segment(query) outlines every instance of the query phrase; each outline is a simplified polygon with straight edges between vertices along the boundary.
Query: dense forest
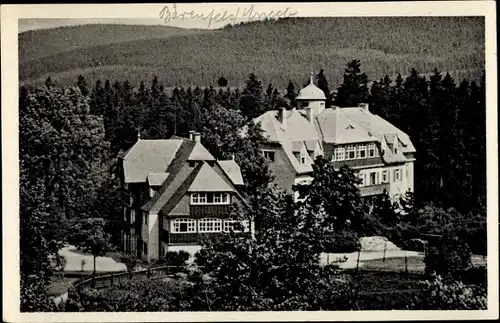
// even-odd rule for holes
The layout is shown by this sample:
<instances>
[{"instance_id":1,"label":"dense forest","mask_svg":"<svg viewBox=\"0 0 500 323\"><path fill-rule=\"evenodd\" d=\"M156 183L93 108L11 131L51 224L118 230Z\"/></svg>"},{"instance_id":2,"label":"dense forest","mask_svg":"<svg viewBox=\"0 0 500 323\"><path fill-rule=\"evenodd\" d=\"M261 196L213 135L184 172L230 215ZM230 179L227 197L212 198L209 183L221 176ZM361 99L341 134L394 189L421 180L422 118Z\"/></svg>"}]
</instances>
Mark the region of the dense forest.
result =
<instances>
[{"instance_id":1,"label":"dense forest","mask_svg":"<svg viewBox=\"0 0 500 323\"><path fill-rule=\"evenodd\" d=\"M415 194L407 194L401 202L404 213L397 213L385 196L377 201L372 213L364 212L364 205L355 186L355 174L349 169L335 170L330 163L317 159L315 166L316 180L307 188L305 205L290 205L285 196L269 193L270 172L258 146L264 140L257 125L250 123L246 139L238 131L254 117L266 111L282 107L291 108L298 91L304 84L289 81L284 94L272 83L265 83L255 74L248 75L243 90L230 88L225 76L217 80L218 87L178 87L169 92L157 77L134 84L129 81L98 80L92 83L79 75L68 88L49 76L41 87L21 86L19 98L20 122L21 269L22 308L29 311L48 305L43 291L50 280L52 267L49 255L55 255L62 244L71 243L91 251L97 242L96 256L102 255L120 241L108 241L109 232L120 232L122 198L116 175L116 155L134 145L139 131L142 139L164 139L175 135L187 137L190 130L201 131L203 143L216 158L227 159L234 154L246 182L245 192L256 216L265 214L260 225L269 229L255 242L234 237L217 243L199 255L200 261L223 263L212 268L222 282L229 275L227 271L219 272L217 268L233 268L219 255L228 252L240 255L242 250L264 248L276 244L271 254L252 253L246 261L260 265L251 267L252 275L262 275L262 269L283 258L303 279L300 286L315 286L306 299L317 308L316 290L325 292L325 286L316 285L318 278L332 273L319 268L315 256L325 245L322 239L327 239L335 252L360 236L382 235L401 245L414 232L451 235L449 244L437 251L434 262L429 262L429 268L454 269L455 250L467 250L469 264L470 252L486 254L486 187L485 80L484 73L479 82L455 79L448 73L443 75L436 69L430 77L421 76L416 69L410 69L406 78L399 75L393 80L388 76L372 82L364 72L360 60L351 60L344 68L340 87L331 87L330 75L323 69L316 75L315 82L326 94L329 103L344 107L368 101L372 112L384 117L409 135L417 149L415 172ZM303 218L333 222L328 224L343 229L320 235L321 241L308 241L318 237L317 230L308 229L290 219L290 207L297 208ZM327 208L333 215L330 220L314 217L323 200L327 200ZM268 284L253 286L255 280L249 279L250 288L262 288L266 299L277 293ZM353 225L344 229L338 221L338 209ZM301 302L285 305L280 298L275 305L277 309L301 307ZM276 240L277 232L291 236L290 244ZM289 283L273 286L281 293L287 291ZM349 309L352 304L343 304L340 299L325 299ZM228 289L218 284L213 291L215 295ZM288 250L310 250L302 256ZM287 282L294 275L284 275L277 278ZM267 300L261 305L247 304L250 309L266 305ZM350 199L353 204L338 204L343 199ZM310 268L309 274L302 272L302 268ZM336 186L323 185L333 180ZM323 197L340 195L341 199ZM233 283L242 277L231 277ZM302 287L292 293L301 294ZM235 302L231 309L242 305ZM313 227L323 227L318 221Z\"/></svg>"},{"instance_id":2,"label":"dense forest","mask_svg":"<svg viewBox=\"0 0 500 323\"><path fill-rule=\"evenodd\" d=\"M77 76L81 74L93 85L97 80L151 80L156 74L167 89L181 86L214 85L222 74L229 81L228 85L242 89L249 73L256 73L265 85L270 82L282 92L290 80L301 85L309 71L323 67L332 84L340 85L342 81L342 69L346 61L354 57L360 59L369 78L374 79L387 74L394 78L400 73L405 77L410 68L415 68L423 74L431 73L434 68L449 72L458 80L465 78L478 81L484 65L484 19L479 17L355 17L333 17L329 18L292 18L248 23L207 31L191 31L154 26L84 26L20 33L19 38L20 62L20 80L26 84L42 85L47 77L51 76L61 84L72 85Z\"/></svg>"}]
</instances>

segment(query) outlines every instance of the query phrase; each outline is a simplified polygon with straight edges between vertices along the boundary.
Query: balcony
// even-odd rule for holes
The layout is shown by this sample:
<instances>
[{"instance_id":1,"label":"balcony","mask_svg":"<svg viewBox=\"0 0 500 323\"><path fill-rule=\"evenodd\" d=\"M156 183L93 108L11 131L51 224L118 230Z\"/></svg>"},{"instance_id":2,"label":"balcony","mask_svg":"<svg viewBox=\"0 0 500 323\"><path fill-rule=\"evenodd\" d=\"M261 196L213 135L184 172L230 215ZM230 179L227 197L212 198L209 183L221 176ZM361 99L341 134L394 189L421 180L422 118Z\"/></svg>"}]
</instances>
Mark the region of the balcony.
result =
<instances>
[{"instance_id":1,"label":"balcony","mask_svg":"<svg viewBox=\"0 0 500 323\"><path fill-rule=\"evenodd\" d=\"M366 196L379 195L383 193L385 189L385 191L389 192L389 188L390 184L388 183L383 183L381 184L368 186L360 187L359 186L360 194L362 197Z\"/></svg>"},{"instance_id":2,"label":"balcony","mask_svg":"<svg viewBox=\"0 0 500 323\"><path fill-rule=\"evenodd\" d=\"M173 244L200 244L206 239L210 239L219 235L223 233L169 233L167 230L161 229L160 238L162 242L172 245ZM246 234L248 233L243 233Z\"/></svg>"}]
</instances>

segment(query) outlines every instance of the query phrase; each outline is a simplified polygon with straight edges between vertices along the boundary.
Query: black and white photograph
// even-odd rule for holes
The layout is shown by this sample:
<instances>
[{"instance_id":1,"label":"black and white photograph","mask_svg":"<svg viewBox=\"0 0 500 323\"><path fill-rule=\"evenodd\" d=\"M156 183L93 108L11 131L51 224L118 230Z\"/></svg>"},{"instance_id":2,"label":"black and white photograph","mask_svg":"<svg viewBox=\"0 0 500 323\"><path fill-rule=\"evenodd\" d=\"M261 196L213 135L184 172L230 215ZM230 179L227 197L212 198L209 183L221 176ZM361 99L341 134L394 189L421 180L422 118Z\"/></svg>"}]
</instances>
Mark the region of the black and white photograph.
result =
<instances>
[{"instance_id":1,"label":"black and white photograph","mask_svg":"<svg viewBox=\"0 0 500 323\"><path fill-rule=\"evenodd\" d=\"M4 320L11 322L128 321L161 320L182 321L185 314L195 321L352 319L375 320L386 317L445 319L498 318L498 237L497 88L495 3L491 1L460 1L398 2L384 3L182 3L83 5L2 5L2 95L2 125L4 226L3 237L4 273ZM380 317L365 312L380 311Z\"/></svg>"}]
</instances>

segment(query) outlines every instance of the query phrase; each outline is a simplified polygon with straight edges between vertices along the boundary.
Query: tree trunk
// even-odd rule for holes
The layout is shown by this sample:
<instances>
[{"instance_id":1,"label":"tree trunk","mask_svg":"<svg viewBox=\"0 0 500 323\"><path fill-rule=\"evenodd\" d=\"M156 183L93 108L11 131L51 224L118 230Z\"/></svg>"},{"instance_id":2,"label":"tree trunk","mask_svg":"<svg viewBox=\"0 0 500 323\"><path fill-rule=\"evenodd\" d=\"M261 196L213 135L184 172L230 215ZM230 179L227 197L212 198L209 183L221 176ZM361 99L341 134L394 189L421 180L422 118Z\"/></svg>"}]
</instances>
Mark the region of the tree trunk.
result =
<instances>
[{"instance_id":1,"label":"tree trunk","mask_svg":"<svg viewBox=\"0 0 500 323\"><path fill-rule=\"evenodd\" d=\"M96 256L94 256L93 259L94 264L93 267L93 276L97 275L96 274Z\"/></svg>"}]
</instances>

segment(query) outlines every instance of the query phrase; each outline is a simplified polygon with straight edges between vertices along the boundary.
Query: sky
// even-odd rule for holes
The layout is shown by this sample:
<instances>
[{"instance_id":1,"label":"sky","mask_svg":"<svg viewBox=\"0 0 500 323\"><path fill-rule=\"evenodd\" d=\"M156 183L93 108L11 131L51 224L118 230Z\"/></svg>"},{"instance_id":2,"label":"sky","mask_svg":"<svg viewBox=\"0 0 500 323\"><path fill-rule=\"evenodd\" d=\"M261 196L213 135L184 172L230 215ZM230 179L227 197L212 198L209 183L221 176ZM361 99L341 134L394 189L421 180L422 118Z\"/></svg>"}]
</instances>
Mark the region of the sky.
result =
<instances>
[{"instance_id":1,"label":"sky","mask_svg":"<svg viewBox=\"0 0 500 323\"><path fill-rule=\"evenodd\" d=\"M193 28L212 29L222 27L229 22L213 23L209 27L207 21L199 19L187 19L172 21L165 23L159 18L144 18L140 19L130 18L108 19L107 18L101 19L91 19L87 18L67 19L41 18L43 19L18 19L18 31L21 32L31 30L53 28L64 26L70 26L86 24L116 24L149 25L164 25L185 28Z\"/></svg>"}]
</instances>

